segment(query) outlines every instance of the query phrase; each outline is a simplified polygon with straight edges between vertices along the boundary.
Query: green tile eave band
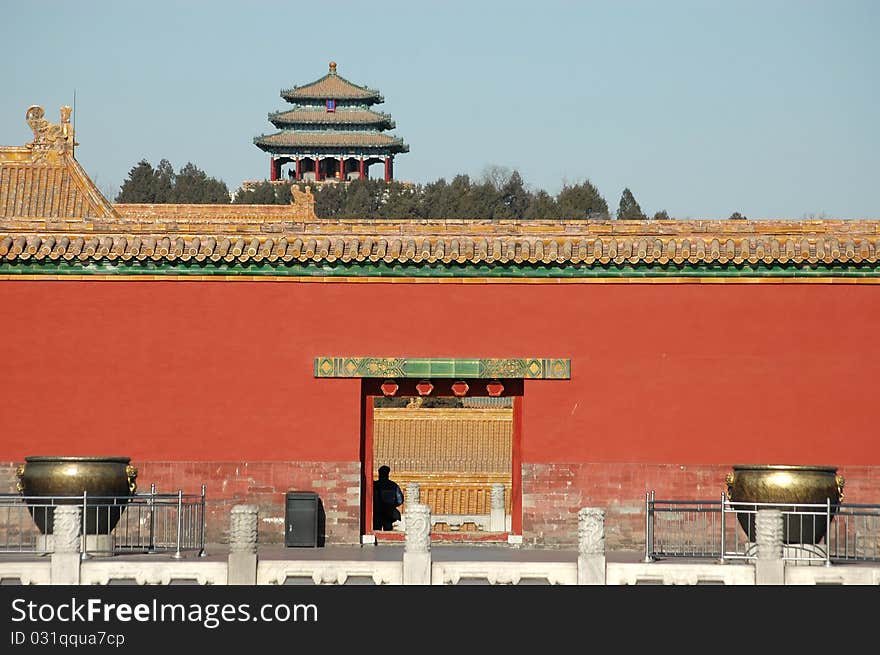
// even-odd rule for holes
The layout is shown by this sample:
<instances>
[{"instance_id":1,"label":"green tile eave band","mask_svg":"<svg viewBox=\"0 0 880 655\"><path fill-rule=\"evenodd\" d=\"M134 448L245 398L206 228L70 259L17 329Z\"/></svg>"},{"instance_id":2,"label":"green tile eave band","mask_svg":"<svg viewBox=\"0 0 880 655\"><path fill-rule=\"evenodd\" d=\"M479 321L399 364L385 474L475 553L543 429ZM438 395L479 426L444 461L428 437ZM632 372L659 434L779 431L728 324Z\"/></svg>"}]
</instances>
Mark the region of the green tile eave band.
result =
<instances>
[{"instance_id":1,"label":"green tile eave band","mask_svg":"<svg viewBox=\"0 0 880 655\"><path fill-rule=\"evenodd\" d=\"M880 264L731 264L645 264L635 265L595 264L591 265L427 263L345 262L321 263L250 261L246 262L178 261L159 260L96 261L16 260L0 259L0 275L28 274L61 275L192 275L203 276L218 275L318 277L406 277L473 278L615 278L680 277L880 277Z\"/></svg>"}]
</instances>

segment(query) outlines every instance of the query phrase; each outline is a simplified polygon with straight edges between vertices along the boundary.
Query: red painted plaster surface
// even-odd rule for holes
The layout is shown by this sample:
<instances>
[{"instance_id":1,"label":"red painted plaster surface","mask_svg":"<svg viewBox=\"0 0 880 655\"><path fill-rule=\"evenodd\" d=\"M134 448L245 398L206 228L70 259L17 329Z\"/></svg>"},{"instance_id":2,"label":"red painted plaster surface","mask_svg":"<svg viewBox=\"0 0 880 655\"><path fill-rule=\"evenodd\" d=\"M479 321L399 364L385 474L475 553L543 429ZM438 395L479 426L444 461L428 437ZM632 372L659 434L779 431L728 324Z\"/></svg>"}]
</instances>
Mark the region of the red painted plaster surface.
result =
<instances>
[{"instance_id":1,"label":"red painted plaster surface","mask_svg":"<svg viewBox=\"0 0 880 655\"><path fill-rule=\"evenodd\" d=\"M629 462L722 465L751 462L880 465L880 442L876 438L876 371L880 369L880 286L820 284L411 284L137 281L0 281L0 336L3 346L0 392L5 407L0 459L14 461L33 454L118 454L149 461L360 461L360 380L313 378L315 355L443 357L566 357L572 360L571 381L526 381L523 403L522 463L579 462Z\"/></svg>"}]
</instances>

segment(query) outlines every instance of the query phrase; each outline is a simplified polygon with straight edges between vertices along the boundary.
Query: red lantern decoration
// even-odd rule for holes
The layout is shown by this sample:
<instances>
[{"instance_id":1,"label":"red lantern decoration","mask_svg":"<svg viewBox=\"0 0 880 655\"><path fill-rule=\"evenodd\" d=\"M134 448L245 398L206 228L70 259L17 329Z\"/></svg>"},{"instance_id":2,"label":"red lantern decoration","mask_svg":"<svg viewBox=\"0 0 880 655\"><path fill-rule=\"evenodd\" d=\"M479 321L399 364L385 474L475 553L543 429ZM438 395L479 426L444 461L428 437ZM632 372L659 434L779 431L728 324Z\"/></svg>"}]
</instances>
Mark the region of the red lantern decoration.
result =
<instances>
[{"instance_id":1,"label":"red lantern decoration","mask_svg":"<svg viewBox=\"0 0 880 655\"><path fill-rule=\"evenodd\" d=\"M456 397L461 397L466 395L469 389L468 384L464 381L455 381L451 386L453 393Z\"/></svg>"},{"instance_id":2,"label":"red lantern decoration","mask_svg":"<svg viewBox=\"0 0 880 655\"><path fill-rule=\"evenodd\" d=\"M500 397L504 391L504 387L503 384L496 380L487 384L486 388L488 393L490 397Z\"/></svg>"},{"instance_id":3,"label":"red lantern decoration","mask_svg":"<svg viewBox=\"0 0 880 655\"><path fill-rule=\"evenodd\" d=\"M434 388L433 384L428 380L421 380L416 386L417 393L421 396L426 396L431 394Z\"/></svg>"},{"instance_id":4,"label":"red lantern decoration","mask_svg":"<svg viewBox=\"0 0 880 655\"><path fill-rule=\"evenodd\" d=\"M394 380L386 380L380 387L381 390L384 396L388 397L393 396L398 392L399 386Z\"/></svg>"}]
</instances>

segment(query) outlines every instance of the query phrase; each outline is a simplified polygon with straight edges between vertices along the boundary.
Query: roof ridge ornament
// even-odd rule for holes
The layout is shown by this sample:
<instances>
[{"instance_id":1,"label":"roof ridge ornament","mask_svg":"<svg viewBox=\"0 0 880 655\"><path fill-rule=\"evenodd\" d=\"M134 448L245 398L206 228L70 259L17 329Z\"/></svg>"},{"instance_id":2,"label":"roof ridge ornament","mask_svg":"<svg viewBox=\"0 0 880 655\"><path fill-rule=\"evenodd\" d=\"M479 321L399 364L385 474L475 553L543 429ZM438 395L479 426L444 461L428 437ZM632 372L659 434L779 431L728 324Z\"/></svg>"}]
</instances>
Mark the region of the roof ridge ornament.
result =
<instances>
[{"instance_id":1,"label":"roof ridge ornament","mask_svg":"<svg viewBox=\"0 0 880 655\"><path fill-rule=\"evenodd\" d=\"M294 183L291 187L291 203L295 208L299 215L311 220L316 220L315 207L315 199L310 186L306 185L303 191L298 185Z\"/></svg>"},{"instance_id":2,"label":"roof ridge ornament","mask_svg":"<svg viewBox=\"0 0 880 655\"><path fill-rule=\"evenodd\" d=\"M331 61L330 63L329 61L329 74L334 75L338 74L337 73L336 68L337 70L337 65L335 61Z\"/></svg>"},{"instance_id":3,"label":"roof ridge ornament","mask_svg":"<svg viewBox=\"0 0 880 655\"><path fill-rule=\"evenodd\" d=\"M75 145L80 145L74 141L74 133L70 118L72 110L70 106L65 105L60 108L61 122L57 124L52 123L44 118L45 112L42 106L32 104L26 112L26 121L33 131L34 139L32 143L26 144L27 148L37 153L45 154L46 151L53 150L72 153Z\"/></svg>"}]
</instances>

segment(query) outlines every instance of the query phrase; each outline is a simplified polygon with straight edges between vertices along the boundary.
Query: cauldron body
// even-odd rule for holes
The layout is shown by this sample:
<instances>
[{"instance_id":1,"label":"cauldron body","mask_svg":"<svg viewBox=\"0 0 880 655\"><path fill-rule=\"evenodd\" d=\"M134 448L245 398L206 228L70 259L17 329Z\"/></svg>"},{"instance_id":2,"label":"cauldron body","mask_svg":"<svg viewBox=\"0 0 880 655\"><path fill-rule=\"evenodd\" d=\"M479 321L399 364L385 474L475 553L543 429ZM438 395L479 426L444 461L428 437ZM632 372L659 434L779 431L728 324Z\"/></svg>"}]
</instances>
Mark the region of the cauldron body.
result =
<instances>
[{"instance_id":1,"label":"cauldron body","mask_svg":"<svg viewBox=\"0 0 880 655\"><path fill-rule=\"evenodd\" d=\"M733 472L727 475L728 498L734 502L750 503L811 504L825 506L830 498L832 515L836 512L836 505L842 501L844 480L837 473L837 468L832 466L777 465L733 465ZM816 544L824 537L827 528L825 512L819 508L809 510L822 515L784 516L783 542L787 544ZM738 521L751 541L755 541L755 514L747 512L737 512ZM787 509L783 506L776 506L769 509Z\"/></svg>"},{"instance_id":2,"label":"cauldron body","mask_svg":"<svg viewBox=\"0 0 880 655\"><path fill-rule=\"evenodd\" d=\"M18 468L18 490L25 497L29 512L42 534L53 534L53 510L45 504L82 505L83 492L87 492L85 534L109 534L117 524L128 502L129 497L135 493L137 470L130 465L130 457L121 457L30 456L25 458L25 464ZM58 496L79 497L53 500L48 498ZM40 500L44 497L48 499L44 502Z\"/></svg>"}]
</instances>

